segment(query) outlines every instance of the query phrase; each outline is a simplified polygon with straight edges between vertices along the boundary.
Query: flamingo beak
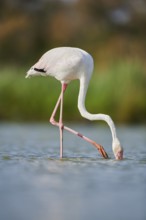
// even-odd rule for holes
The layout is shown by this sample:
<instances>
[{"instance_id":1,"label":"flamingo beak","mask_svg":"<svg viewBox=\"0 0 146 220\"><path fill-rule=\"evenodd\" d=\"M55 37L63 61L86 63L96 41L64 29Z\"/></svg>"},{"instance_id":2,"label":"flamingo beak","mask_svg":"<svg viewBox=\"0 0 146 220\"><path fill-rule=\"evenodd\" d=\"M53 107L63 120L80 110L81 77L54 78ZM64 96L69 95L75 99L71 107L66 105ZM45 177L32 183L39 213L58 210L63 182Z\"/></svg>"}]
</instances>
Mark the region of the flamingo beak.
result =
<instances>
[{"instance_id":1,"label":"flamingo beak","mask_svg":"<svg viewBox=\"0 0 146 220\"><path fill-rule=\"evenodd\" d=\"M115 156L116 160L122 160L123 158L123 151L121 150L122 151L118 151Z\"/></svg>"}]
</instances>

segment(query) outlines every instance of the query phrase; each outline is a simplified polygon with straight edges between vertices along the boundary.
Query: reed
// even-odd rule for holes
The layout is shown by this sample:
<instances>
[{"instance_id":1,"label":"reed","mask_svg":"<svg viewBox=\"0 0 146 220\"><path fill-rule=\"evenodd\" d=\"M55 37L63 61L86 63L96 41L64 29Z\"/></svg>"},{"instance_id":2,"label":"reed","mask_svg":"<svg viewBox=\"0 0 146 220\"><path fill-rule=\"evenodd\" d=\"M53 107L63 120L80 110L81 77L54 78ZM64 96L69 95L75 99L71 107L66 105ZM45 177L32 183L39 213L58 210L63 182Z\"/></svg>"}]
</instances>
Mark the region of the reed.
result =
<instances>
[{"instance_id":1,"label":"reed","mask_svg":"<svg viewBox=\"0 0 146 220\"><path fill-rule=\"evenodd\" d=\"M86 100L86 106L88 110L93 113L103 113L111 115L113 119L120 123L142 123L146 122L146 103L145 99L146 89L146 75L143 66L136 62L120 61L115 63L111 63L108 68L100 69L95 68L95 71L90 82ZM14 67L15 68L5 68L1 69L0 78L0 120L33 121L47 121L50 116L57 99L60 92L60 83L51 77L36 77L26 80L25 75L26 69L22 67L22 69ZM64 119L67 120L74 121L83 120L80 115L77 108L77 99L79 87L78 81L75 81L70 84L65 94L64 103Z\"/></svg>"}]
</instances>

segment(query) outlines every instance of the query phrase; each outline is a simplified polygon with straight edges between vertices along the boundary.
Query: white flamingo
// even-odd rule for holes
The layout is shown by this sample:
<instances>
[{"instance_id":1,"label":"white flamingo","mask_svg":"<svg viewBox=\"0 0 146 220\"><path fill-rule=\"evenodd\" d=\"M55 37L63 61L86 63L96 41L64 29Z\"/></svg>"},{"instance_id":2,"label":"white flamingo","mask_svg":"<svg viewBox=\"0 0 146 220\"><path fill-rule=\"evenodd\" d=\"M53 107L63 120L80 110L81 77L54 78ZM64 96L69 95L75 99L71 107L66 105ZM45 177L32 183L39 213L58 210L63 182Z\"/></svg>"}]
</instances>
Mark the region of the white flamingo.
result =
<instances>
[{"instance_id":1,"label":"white flamingo","mask_svg":"<svg viewBox=\"0 0 146 220\"><path fill-rule=\"evenodd\" d=\"M78 48L66 47L60 47L52 49L45 53L35 65L33 65L27 73L26 78L33 76L39 75L46 76L52 76L61 82L62 86L61 93L59 97L53 112L50 119L50 123L54 125L59 127L60 131L60 157L63 158L63 129L64 129L82 138L95 146L99 151L104 158L108 158L108 156L101 145L98 144L94 141L75 131L68 127L64 126L62 118L63 110L63 99L64 93L68 85L72 80L79 79L80 83L80 86L78 98L78 108L82 116L87 119L92 120L101 120L105 121L109 125L112 135L112 147L115 158L119 160L123 159L123 149L117 137L116 133L116 129L114 123L109 115L101 114L92 114L87 111L85 107L85 99L90 79L92 74L93 68L93 60L90 54L83 50ZM60 105L60 114L59 123L55 119L56 112Z\"/></svg>"}]
</instances>

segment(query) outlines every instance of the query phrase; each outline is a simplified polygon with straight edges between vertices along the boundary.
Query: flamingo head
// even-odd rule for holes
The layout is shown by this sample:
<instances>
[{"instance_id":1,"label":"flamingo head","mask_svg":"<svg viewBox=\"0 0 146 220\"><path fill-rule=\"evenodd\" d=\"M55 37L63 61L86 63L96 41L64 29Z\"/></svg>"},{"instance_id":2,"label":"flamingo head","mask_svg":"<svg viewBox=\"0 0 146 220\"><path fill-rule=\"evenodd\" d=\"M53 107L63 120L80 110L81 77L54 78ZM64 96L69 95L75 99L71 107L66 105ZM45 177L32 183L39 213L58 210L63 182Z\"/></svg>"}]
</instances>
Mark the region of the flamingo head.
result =
<instances>
[{"instance_id":1,"label":"flamingo head","mask_svg":"<svg viewBox=\"0 0 146 220\"><path fill-rule=\"evenodd\" d=\"M25 78L31 78L29 77L40 75L45 76L46 75L46 71L44 69L40 69L36 68L34 66L29 69Z\"/></svg>"},{"instance_id":2,"label":"flamingo head","mask_svg":"<svg viewBox=\"0 0 146 220\"><path fill-rule=\"evenodd\" d=\"M123 148L120 143L118 139L116 139L118 138L114 139L112 146L113 152L116 160L122 160L123 158Z\"/></svg>"}]
</instances>

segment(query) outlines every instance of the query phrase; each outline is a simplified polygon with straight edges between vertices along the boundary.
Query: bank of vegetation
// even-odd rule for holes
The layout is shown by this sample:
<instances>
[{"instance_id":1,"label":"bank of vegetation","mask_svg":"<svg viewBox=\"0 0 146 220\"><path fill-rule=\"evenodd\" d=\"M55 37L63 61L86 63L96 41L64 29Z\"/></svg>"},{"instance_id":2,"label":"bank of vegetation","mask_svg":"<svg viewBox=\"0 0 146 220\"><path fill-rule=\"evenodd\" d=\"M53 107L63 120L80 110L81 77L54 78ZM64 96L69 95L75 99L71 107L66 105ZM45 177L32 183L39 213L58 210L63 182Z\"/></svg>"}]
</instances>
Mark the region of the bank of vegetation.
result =
<instances>
[{"instance_id":1,"label":"bank of vegetation","mask_svg":"<svg viewBox=\"0 0 146 220\"><path fill-rule=\"evenodd\" d=\"M93 55L95 62L95 67L87 95L86 106L89 111L93 113L100 112L111 115L113 119L120 123L146 123L146 103L145 99L146 89L146 64L145 60L146 56L146 2L143 0L139 1L123 0L114 0L110 1L104 0L74 0L70 1L60 0L50 0L46 1L34 0L29 1L23 0L2 0L0 10L0 111L0 120L35 121L35 120L44 121L48 120L50 116L60 91L60 86L57 80L38 77L29 80L25 80L24 76L29 67L35 63L43 53L52 48L62 46L68 46L79 47L87 51ZM64 119L72 121L82 120L77 108L78 82L72 82L65 94L64 113Z\"/></svg>"},{"instance_id":2,"label":"bank of vegetation","mask_svg":"<svg viewBox=\"0 0 146 220\"><path fill-rule=\"evenodd\" d=\"M103 113L111 115L113 119L120 123L142 123L146 122L146 103L145 99L146 89L146 78L145 71L139 63L129 63L126 61L119 62L111 64L108 68L104 69L105 70L96 68L91 79L86 99L86 108L92 113ZM0 83L0 119L6 121L10 120L23 121L48 121L56 101L60 92L60 82L50 77L34 77L29 79L25 79L25 72L28 70L24 68L6 68L1 70ZM79 88L79 81L74 81L70 83L65 94L64 103L64 119L67 120L76 122L80 120L84 121L79 114L77 107L77 100Z\"/></svg>"}]
</instances>

